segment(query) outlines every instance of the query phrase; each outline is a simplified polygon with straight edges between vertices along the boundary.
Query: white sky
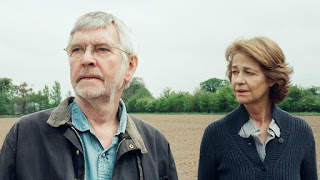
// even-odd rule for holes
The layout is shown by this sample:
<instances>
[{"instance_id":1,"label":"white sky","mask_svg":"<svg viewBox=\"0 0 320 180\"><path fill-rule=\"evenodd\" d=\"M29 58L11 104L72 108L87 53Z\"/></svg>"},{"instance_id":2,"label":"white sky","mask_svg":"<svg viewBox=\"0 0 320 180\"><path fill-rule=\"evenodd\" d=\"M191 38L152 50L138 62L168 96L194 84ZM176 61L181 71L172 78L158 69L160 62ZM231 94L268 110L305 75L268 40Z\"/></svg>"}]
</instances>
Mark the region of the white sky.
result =
<instances>
[{"instance_id":1,"label":"white sky","mask_svg":"<svg viewBox=\"0 0 320 180\"><path fill-rule=\"evenodd\" d=\"M151 93L157 98L165 87L170 87L174 90L193 92L201 82L213 77L225 79L226 64L224 54L226 47L239 37L267 36L276 41L284 51L288 61L294 68L292 83L307 87L314 85L320 87L320 78L318 71L320 64L320 1L274 0L208 0L204 1L178 0L143 0L139 1L129 0L114 1L104 0L80 0L76 1L58 0L53 1L13 0L13 1L0 1L0 19L1 23L0 34L0 77L7 77L12 79L15 86L25 81L36 91L43 89L45 85L53 86L54 81L61 82L63 94L72 89L70 84L68 59L66 54L63 50L66 46L70 31L77 18L85 13L93 11L104 11L115 15L126 23L132 30L136 37L139 47L139 65L135 76L142 77Z\"/></svg>"}]
</instances>

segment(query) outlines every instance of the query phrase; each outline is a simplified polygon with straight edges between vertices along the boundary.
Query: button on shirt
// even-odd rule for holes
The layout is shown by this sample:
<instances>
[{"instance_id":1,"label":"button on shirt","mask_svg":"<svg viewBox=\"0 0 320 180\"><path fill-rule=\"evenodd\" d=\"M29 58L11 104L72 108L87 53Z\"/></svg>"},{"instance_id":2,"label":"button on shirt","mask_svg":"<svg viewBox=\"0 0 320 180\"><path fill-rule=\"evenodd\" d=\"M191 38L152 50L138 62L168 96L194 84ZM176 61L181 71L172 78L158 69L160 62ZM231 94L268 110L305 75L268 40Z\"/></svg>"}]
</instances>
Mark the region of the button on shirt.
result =
<instances>
[{"instance_id":1,"label":"button on shirt","mask_svg":"<svg viewBox=\"0 0 320 180\"><path fill-rule=\"evenodd\" d=\"M87 180L111 180L116 156L116 152L119 142L119 134L125 132L127 119L127 114L124 102L120 100L118 112L118 116L120 120L119 126L116 134L113 136L111 145L104 149L99 140L95 134L92 128L85 115L78 105L75 99L69 106L69 109L73 125L77 131L79 135L83 145L85 157L85 171Z\"/></svg>"},{"instance_id":2,"label":"button on shirt","mask_svg":"<svg viewBox=\"0 0 320 180\"><path fill-rule=\"evenodd\" d=\"M248 138L251 136L253 137L257 151L259 155L262 162L264 161L266 154L265 148L268 142L276 137L280 137L280 129L278 125L276 124L274 118L270 123L267 131L268 133L268 135L266 139L264 145L261 140L259 136L262 132L255 124L253 120L250 117L249 121L244 124L241 128L238 134L242 137L244 138Z\"/></svg>"}]
</instances>

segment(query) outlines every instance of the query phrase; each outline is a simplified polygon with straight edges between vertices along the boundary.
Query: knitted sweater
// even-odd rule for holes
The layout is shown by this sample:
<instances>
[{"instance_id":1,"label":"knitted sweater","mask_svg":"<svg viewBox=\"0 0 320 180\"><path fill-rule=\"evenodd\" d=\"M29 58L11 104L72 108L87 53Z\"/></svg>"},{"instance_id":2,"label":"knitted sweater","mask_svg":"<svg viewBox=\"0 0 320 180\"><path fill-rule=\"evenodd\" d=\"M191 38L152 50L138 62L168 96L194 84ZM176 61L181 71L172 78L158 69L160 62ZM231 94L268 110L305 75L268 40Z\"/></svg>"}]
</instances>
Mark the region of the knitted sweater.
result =
<instances>
[{"instance_id":1,"label":"knitted sweater","mask_svg":"<svg viewBox=\"0 0 320 180\"><path fill-rule=\"evenodd\" d=\"M270 141L266 147L266 156L264 162L261 161L258 154L252 137L248 138L242 138L238 133L243 124L249 120L249 116L244 106L241 105L223 118L210 124L206 129L204 133L201 145L198 175L198 180L227 179L227 180L234 179L241 180L266 179L285 180L305 179L310 180L317 179L317 171L316 158L315 143L311 127L303 119L294 116L282 110L275 105L273 107L273 118L279 126L281 131L281 135Z\"/></svg>"}]
</instances>

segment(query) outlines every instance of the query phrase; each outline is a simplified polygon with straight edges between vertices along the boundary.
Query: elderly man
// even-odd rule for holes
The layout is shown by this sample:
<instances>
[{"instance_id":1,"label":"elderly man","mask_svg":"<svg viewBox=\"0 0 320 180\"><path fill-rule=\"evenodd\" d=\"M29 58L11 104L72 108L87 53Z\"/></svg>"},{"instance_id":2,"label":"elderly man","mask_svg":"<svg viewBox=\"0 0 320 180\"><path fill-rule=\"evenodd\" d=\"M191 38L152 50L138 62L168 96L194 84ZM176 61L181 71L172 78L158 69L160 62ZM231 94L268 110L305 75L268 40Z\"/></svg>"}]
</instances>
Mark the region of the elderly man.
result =
<instances>
[{"instance_id":1,"label":"elderly man","mask_svg":"<svg viewBox=\"0 0 320 180\"><path fill-rule=\"evenodd\" d=\"M126 84L130 81L136 70L138 63L135 48L128 29L123 22L112 15L101 12L93 12L84 15L78 19L71 32L69 45L65 49L69 57L71 80L76 96L65 99L57 108L43 111L22 117L12 128L6 137L0 153L0 179L81 179L98 180L102 179L125 180L132 180L177 179L177 173L169 144L164 136L152 126L141 120L127 115L125 104L120 98Z\"/></svg>"}]
</instances>

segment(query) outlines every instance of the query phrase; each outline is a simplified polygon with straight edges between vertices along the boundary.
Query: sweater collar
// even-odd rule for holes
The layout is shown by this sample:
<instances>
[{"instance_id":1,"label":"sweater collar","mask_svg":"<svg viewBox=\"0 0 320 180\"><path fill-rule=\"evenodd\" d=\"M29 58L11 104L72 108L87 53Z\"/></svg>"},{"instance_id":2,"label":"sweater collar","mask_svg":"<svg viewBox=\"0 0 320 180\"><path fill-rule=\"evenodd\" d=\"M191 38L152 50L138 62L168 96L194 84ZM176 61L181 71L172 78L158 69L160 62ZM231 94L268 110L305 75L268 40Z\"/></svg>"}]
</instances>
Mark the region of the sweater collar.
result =
<instances>
[{"instance_id":1,"label":"sweater collar","mask_svg":"<svg viewBox=\"0 0 320 180\"><path fill-rule=\"evenodd\" d=\"M291 127L291 122L290 117L291 115L285 112L273 104L272 107L272 117L275 121L279 127L281 131L280 137L277 137L278 140L274 140L270 142L270 146L277 144L277 150L271 154L272 156L267 154L264 162L262 162L255 148L249 145L253 143L253 138L245 138L241 137L238 133L243 125L249 120L249 115L244 106L245 105L241 105L233 111L226 116L223 120L226 124L226 128L235 143L246 157L256 166L263 166L264 164L268 164L268 166L272 167L278 159L283 151L287 143Z\"/></svg>"},{"instance_id":2,"label":"sweater collar","mask_svg":"<svg viewBox=\"0 0 320 180\"><path fill-rule=\"evenodd\" d=\"M243 104L240 104L237 108L227 115L231 120L229 123L231 130L230 128L231 133L239 135L238 134L238 133L243 125L250 119L249 115ZM281 131L281 135L287 134L289 131L288 127L290 122L289 122L284 119L286 119L285 115L288 113L283 113L284 111L280 109L277 105L273 104L272 105L272 117L275 121L279 127Z\"/></svg>"}]
</instances>

